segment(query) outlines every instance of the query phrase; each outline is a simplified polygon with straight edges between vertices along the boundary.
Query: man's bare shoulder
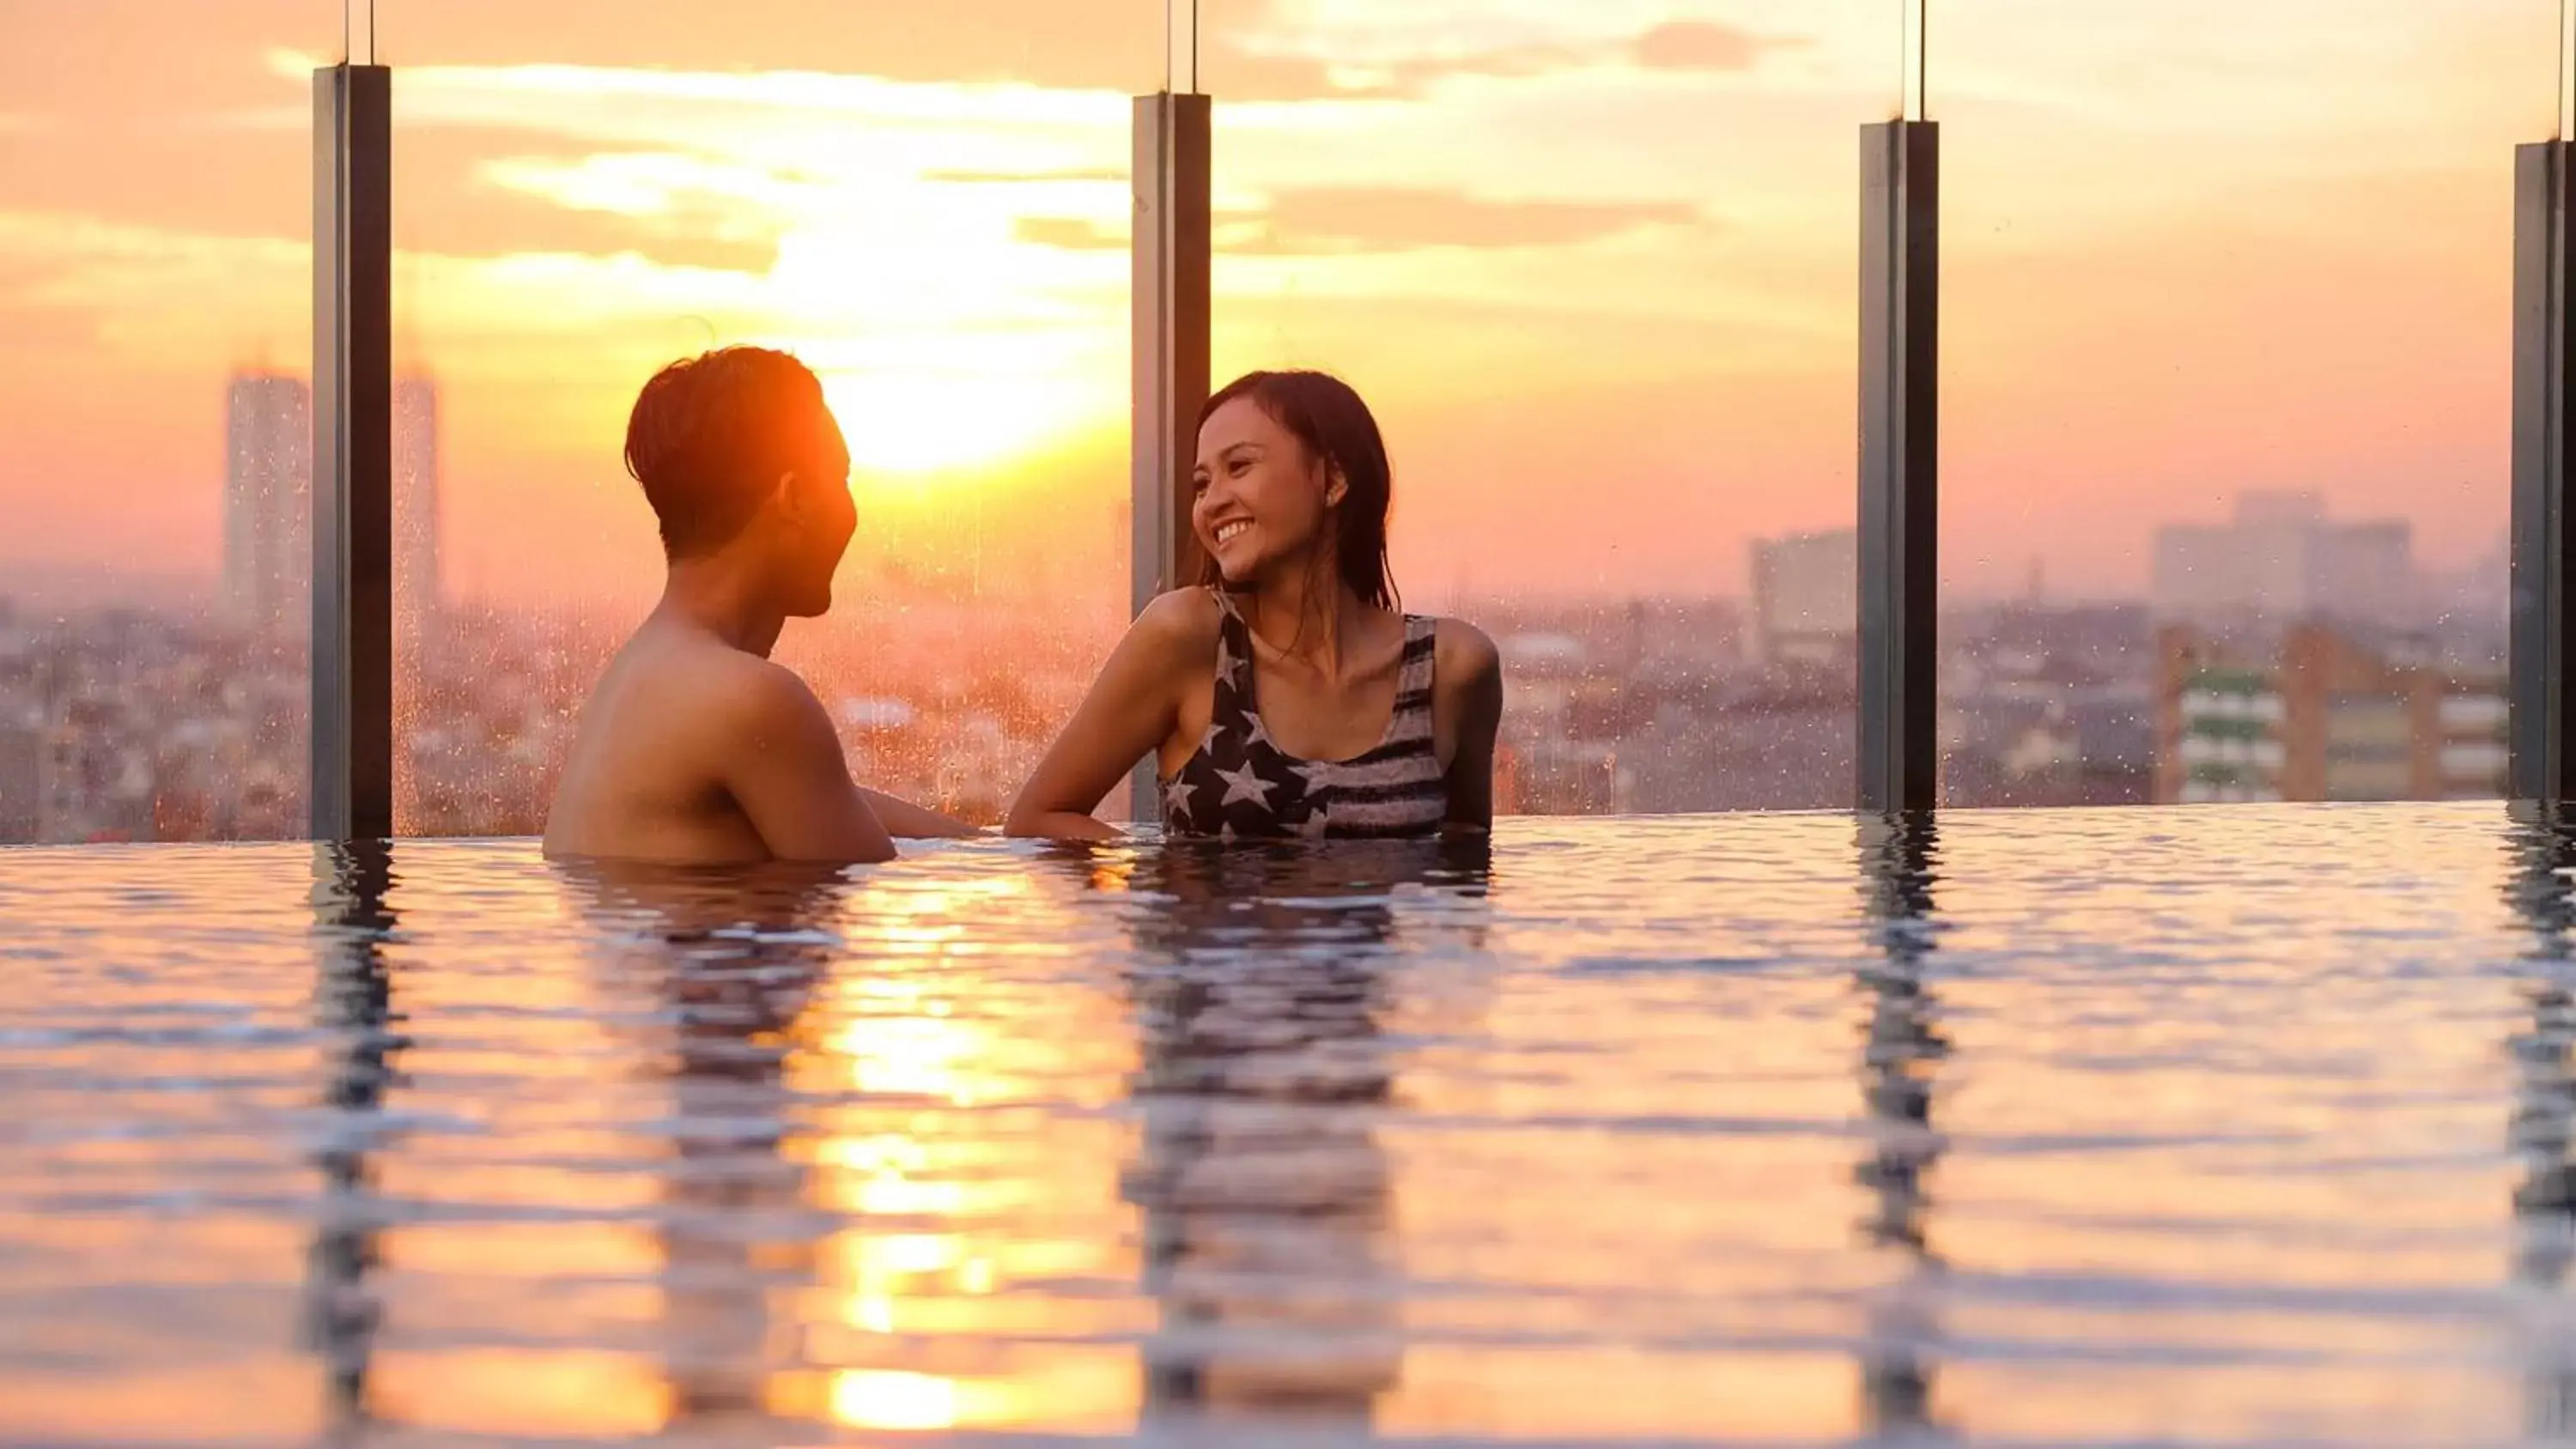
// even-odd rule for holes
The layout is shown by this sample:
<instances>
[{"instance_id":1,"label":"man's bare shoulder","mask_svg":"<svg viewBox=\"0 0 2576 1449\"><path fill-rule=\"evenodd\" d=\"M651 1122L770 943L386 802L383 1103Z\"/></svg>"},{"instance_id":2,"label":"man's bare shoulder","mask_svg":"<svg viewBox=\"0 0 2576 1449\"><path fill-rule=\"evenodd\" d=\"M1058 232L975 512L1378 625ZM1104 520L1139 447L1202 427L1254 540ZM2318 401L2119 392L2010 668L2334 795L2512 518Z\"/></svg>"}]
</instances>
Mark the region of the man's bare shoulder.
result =
<instances>
[{"instance_id":1,"label":"man's bare shoulder","mask_svg":"<svg viewBox=\"0 0 2576 1449\"><path fill-rule=\"evenodd\" d=\"M655 711L671 721L734 728L765 722L801 721L823 715L822 704L802 678L789 668L713 639L687 634L636 640L624 665L630 691L650 699Z\"/></svg>"},{"instance_id":2,"label":"man's bare shoulder","mask_svg":"<svg viewBox=\"0 0 2576 1449\"><path fill-rule=\"evenodd\" d=\"M837 740L819 702L790 670L707 637L682 630L647 627L621 648L589 702L558 785L547 831L548 853L690 859L757 858L763 843L731 798L733 778L748 754L837 762Z\"/></svg>"},{"instance_id":3,"label":"man's bare shoulder","mask_svg":"<svg viewBox=\"0 0 2576 1449\"><path fill-rule=\"evenodd\" d=\"M810 687L795 671L768 659L715 643L707 643L680 665L691 671L693 685L702 686L701 704L738 720L821 714L823 705Z\"/></svg>"}]
</instances>

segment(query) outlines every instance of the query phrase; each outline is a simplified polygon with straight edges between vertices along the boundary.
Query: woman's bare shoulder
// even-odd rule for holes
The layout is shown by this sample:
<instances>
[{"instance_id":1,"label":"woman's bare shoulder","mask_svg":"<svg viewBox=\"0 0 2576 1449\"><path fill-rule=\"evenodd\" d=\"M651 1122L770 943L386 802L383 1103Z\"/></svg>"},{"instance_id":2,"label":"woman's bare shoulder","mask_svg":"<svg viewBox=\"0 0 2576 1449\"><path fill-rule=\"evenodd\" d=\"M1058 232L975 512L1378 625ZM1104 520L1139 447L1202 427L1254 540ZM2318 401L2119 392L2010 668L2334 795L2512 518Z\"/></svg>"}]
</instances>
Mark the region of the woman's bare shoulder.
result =
<instances>
[{"instance_id":1,"label":"woman's bare shoulder","mask_svg":"<svg viewBox=\"0 0 2576 1449\"><path fill-rule=\"evenodd\" d=\"M1223 610L1212 588L1194 587L1165 592L1150 602L1131 626L1131 637L1155 646L1158 653L1168 652L1175 657L1192 658L1213 652L1220 632Z\"/></svg>"},{"instance_id":2,"label":"woman's bare shoulder","mask_svg":"<svg viewBox=\"0 0 2576 1449\"><path fill-rule=\"evenodd\" d=\"M1436 677L1454 684L1463 685L1500 675L1499 649L1486 633L1466 621L1447 617L1435 618L1435 645Z\"/></svg>"}]
</instances>

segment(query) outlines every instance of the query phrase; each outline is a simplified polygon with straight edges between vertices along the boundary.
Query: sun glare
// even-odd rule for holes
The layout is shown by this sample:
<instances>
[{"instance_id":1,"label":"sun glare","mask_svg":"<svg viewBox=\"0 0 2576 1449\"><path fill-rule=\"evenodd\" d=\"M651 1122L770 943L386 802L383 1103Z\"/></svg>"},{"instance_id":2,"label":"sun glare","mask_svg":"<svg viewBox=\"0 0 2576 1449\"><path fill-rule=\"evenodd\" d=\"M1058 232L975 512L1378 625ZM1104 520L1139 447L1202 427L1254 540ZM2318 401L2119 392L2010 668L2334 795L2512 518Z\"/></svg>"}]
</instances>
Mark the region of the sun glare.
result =
<instances>
[{"instance_id":1,"label":"sun glare","mask_svg":"<svg viewBox=\"0 0 2576 1449\"><path fill-rule=\"evenodd\" d=\"M1111 275L1105 286L1097 258L1065 258L1012 236L1014 214L987 201L991 213L950 219L940 238L888 236L883 226L818 225L784 239L770 282L803 336L782 339L822 375L829 400L848 439L855 473L915 477L980 471L1031 458L1071 436L1124 420L1126 318Z\"/></svg>"},{"instance_id":2,"label":"sun glare","mask_svg":"<svg viewBox=\"0 0 2576 1449\"><path fill-rule=\"evenodd\" d=\"M870 474L910 478L981 471L1029 456L1092 421L1081 384L1047 377L925 369L908 373L897 368L843 369L820 365L827 400L848 441L855 483L864 484ZM826 346L798 349L808 355L830 349Z\"/></svg>"}]
</instances>

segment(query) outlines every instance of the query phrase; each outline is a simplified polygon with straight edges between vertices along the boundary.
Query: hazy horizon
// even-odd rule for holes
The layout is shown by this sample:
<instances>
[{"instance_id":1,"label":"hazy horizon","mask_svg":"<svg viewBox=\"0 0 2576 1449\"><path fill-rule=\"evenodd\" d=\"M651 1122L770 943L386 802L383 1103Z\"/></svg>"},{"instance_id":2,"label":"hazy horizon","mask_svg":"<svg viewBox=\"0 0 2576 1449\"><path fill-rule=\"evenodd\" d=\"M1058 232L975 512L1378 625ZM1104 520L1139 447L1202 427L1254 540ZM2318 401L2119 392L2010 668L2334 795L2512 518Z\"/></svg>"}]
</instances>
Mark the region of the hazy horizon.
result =
<instances>
[{"instance_id":1,"label":"hazy horizon","mask_svg":"<svg viewBox=\"0 0 2576 1449\"><path fill-rule=\"evenodd\" d=\"M625 405L654 365L719 341L786 345L817 365L853 437L861 558L1124 599L1129 97L1162 79L1160 0L1066 8L1029 0L970 0L932 15L795 0L703 7L394 0L379 7L379 58L396 67L397 299L402 356L442 385L446 582L455 594L521 603L630 599L656 580L652 526L615 456ZM1894 6L1836 0L1786 10L1745 0L1247 0L1204 6L1202 84L1217 97L1216 369L1319 364L1347 374L1381 412L1398 468L1395 563L1410 592L1542 598L1741 595L1752 538L1852 522L1858 126L1891 109L1897 64ZM1931 107L1945 128L1944 576L1960 597L2016 595L2036 559L2055 598L2143 596L2157 523L2220 519L2247 489L2313 488L2341 515L2405 517L2429 570L2487 560L2507 519L2512 146L2554 129L2557 10L2547 3L2300 0L2261 8L2131 0L2074 15L2032 0L1935 10ZM224 378L260 361L301 373L309 351L309 71L339 54L337 3L0 0L0 579L211 580L219 567Z\"/></svg>"}]
</instances>

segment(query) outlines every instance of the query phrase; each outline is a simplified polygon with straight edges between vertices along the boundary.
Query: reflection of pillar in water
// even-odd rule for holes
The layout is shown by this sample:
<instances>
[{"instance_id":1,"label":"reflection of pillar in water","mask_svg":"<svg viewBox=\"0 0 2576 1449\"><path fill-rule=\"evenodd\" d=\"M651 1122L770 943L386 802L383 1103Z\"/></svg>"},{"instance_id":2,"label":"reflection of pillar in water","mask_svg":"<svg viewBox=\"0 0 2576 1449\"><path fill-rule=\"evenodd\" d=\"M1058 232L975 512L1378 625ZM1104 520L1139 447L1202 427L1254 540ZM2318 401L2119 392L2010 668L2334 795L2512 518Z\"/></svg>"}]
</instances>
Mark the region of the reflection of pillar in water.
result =
<instances>
[{"instance_id":1,"label":"reflection of pillar in water","mask_svg":"<svg viewBox=\"0 0 2576 1449\"><path fill-rule=\"evenodd\" d=\"M1163 1308L1163 1339L1187 1343L1215 1319L1213 1307L1177 1292L1174 1277L1189 1248L1184 1219L1175 1209L1180 1166L1207 1157L1212 1139L1203 1121L1206 1074L1182 1046L1188 1026L1205 1008L1207 984L1174 976L1169 978L1146 977L1137 983L1137 1005L1143 1041L1133 1093L1143 1106L1140 1160L1128 1175L1125 1195L1144 1210L1142 1248L1144 1287ZM1202 1404L1205 1391L1201 1362L1192 1354L1148 1352L1144 1398L1149 1411Z\"/></svg>"},{"instance_id":2,"label":"reflection of pillar in water","mask_svg":"<svg viewBox=\"0 0 2576 1449\"><path fill-rule=\"evenodd\" d=\"M1250 1417L1365 1425L1401 1374L1390 1237L1393 1186L1373 1121L1392 1093L1381 1027L1395 918L1384 899L1409 852L1205 851L1174 845L1139 876L1150 901L1136 927L1143 958L1135 986L1143 1059L1133 1090L1145 1118L1138 1159L1126 1174L1127 1194L1143 1211L1144 1285L1161 1306L1162 1325L1145 1348L1145 1416Z\"/></svg>"},{"instance_id":3,"label":"reflection of pillar in water","mask_svg":"<svg viewBox=\"0 0 2576 1449\"><path fill-rule=\"evenodd\" d=\"M367 1150L374 1142L386 1087L395 1079L394 1057L410 1043L393 1030L392 985L382 950L398 919L386 902L392 879L389 850L381 841L317 846L316 862L317 1022L332 1038L324 1100L333 1113L315 1155L324 1193L309 1254L305 1324L307 1345L323 1359L331 1392L334 1441L351 1437L365 1420L367 1375L381 1307L366 1278L377 1263L378 1212Z\"/></svg>"},{"instance_id":4,"label":"reflection of pillar in water","mask_svg":"<svg viewBox=\"0 0 2576 1449\"><path fill-rule=\"evenodd\" d=\"M1937 1028L1937 1005L1926 984L1927 962L1935 948L1932 926L1937 836L1929 815L1864 819L1860 844L1868 913L1880 958L1859 972L1867 1013L1863 1026L1862 1074L1871 1148L1855 1169L1855 1180L1870 1193L1870 1213L1859 1226L1872 1245L1901 1256L1904 1271L1872 1297L1860 1388L1863 1423L1872 1435L1885 1436L1939 1429L1931 1410L1937 1325L1927 1301L1942 1264L1928 1242L1926 1222L1931 1201L1925 1182L1946 1144L1932 1125L1935 1072L1951 1048Z\"/></svg>"},{"instance_id":5,"label":"reflection of pillar in water","mask_svg":"<svg viewBox=\"0 0 2576 1449\"><path fill-rule=\"evenodd\" d=\"M2538 1442L2567 1442L2576 1435L2576 1373L2565 1325L2552 1311L2567 1277L2576 1227L2576 1164L2570 1161L2571 1126L2576 1124L2576 1073L2571 1073L2570 1048L2576 1041L2576 979L2571 979L2570 926L2576 926L2576 906L2572 906L2567 871L2576 864L2576 844L2564 826L2531 823L2520 832L2509 900L2534 937L2526 992L2531 1024L2508 1041L2518 1083L2508 1139L2520 1166L2512 1203L2516 1227L2513 1279L2540 1300L2531 1307L2549 1316L2529 1326L2526 1337L2525 1433Z\"/></svg>"}]
</instances>

